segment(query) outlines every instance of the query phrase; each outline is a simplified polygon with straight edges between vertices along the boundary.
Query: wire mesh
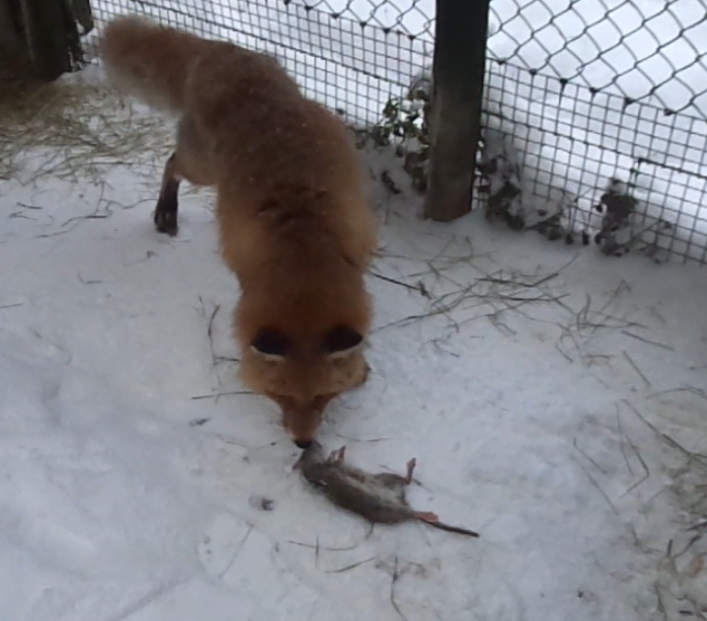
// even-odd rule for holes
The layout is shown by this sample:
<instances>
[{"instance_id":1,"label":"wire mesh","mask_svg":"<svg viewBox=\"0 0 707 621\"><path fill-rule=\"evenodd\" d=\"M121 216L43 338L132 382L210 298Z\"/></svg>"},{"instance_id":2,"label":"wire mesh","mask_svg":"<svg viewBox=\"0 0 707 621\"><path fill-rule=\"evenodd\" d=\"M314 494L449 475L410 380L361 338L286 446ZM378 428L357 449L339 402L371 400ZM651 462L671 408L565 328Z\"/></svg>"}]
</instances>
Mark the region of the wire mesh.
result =
<instances>
[{"instance_id":1,"label":"wire mesh","mask_svg":"<svg viewBox=\"0 0 707 621\"><path fill-rule=\"evenodd\" d=\"M633 3L626 0L491 0L491 26L485 97L483 162L501 154L492 168L481 166L480 189L514 184L512 205L503 207L521 216L524 226L554 230L571 242L572 232L581 231L585 237L599 235L607 253L636 244L653 253L707 262L707 212L704 208L707 176L707 7L699 0ZM107 19L122 13L143 13L170 25L186 28L203 36L224 39L276 55L300 83L307 94L340 111L353 124L379 123L386 105L405 94L432 63L435 0L93 0L98 33ZM479 194L487 211L492 195Z\"/></svg>"}]
</instances>

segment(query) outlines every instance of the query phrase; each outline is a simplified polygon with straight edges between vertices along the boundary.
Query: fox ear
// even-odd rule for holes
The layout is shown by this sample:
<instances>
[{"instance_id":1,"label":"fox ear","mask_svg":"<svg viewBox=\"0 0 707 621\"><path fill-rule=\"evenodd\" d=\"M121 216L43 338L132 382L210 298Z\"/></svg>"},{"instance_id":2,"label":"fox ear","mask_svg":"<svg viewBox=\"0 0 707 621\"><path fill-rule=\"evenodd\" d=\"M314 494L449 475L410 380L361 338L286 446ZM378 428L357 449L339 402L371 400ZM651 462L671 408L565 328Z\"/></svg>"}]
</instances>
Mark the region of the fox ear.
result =
<instances>
[{"instance_id":1,"label":"fox ear","mask_svg":"<svg viewBox=\"0 0 707 621\"><path fill-rule=\"evenodd\" d=\"M274 328L261 328L251 342L250 347L253 352L263 357L267 360L278 361L284 359L288 352L289 346L289 339L284 333Z\"/></svg>"},{"instance_id":2,"label":"fox ear","mask_svg":"<svg viewBox=\"0 0 707 621\"><path fill-rule=\"evenodd\" d=\"M360 349L364 341L364 336L354 329L348 326L342 325L333 329L325 336L324 343L324 347L330 359L343 358Z\"/></svg>"}]
</instances>

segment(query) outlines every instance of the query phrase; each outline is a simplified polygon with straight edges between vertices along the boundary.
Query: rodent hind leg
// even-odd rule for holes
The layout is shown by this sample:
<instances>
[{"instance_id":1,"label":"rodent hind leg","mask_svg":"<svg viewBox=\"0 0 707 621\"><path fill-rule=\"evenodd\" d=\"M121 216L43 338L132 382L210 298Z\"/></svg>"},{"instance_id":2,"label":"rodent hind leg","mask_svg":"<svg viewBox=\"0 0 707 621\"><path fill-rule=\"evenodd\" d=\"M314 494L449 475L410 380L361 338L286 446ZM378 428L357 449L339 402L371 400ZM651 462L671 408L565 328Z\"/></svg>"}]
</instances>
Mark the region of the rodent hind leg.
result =
<instances>
[{"instance_id":1,"label":"rodent hind leg","mask_svg":"<svg viewBox=\"0 0 707 621\"><path fill-rule=\"evenodd\" d=\"M167 234L171 236L176 236L178 231L178 192L182 177L177 174L177 152L175 151L168 159L165 165L160 191L154 214L154 223L158 232Z\"/></svg>"},{"instance_id":2,"label":"rodent hind leg","mask_svg":"<svg viewBox=\"0 0 707 621\"><path fill-rule=\"evenodd\" d=\"M409 486L413 479L413 475L416 465L416 458L411 458L406 465L406 476L405 478L407 486L408 484Z\"/></svg>"},{"instance_id":3,"label":"rodent hind leg","mask_svg":"<svg viewBox=\"0 0 707 621\"><path fill-rule=\"evenodd\" d=\"M346 447L345 445L331 452L327 460L329 462L343 463L345 456L345 451Z\"/></svg>"},{"instance_id":4,"label":"rodent hind leg","mask_svg":"<svg viewBox=\"0 0 707 621\"><path fill-rule=\"evenodd\" d=\"M413 474L416 464L416 458L411 458L406 465L407 470L405 477L398 474L385 472L375 475L375 478L384 485L390 487L405 487L410 485L413 480Z\"/></svg>"}]
</instances>

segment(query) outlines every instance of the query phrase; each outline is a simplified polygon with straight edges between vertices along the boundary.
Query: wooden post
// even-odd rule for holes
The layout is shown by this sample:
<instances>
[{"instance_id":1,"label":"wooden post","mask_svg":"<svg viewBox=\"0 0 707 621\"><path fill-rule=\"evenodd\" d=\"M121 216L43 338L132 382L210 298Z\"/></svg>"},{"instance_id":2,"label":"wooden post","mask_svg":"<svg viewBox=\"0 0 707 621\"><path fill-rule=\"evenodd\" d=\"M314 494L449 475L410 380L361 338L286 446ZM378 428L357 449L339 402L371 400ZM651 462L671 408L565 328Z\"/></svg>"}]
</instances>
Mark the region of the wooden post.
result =
<instances>
[{"instance_id":1,"label":"wooden post","mask_svg":"<svg viewBox=\"0 0 707 621\"><path fill-rule=\"evenodd\" d=\"M71 6L68 0L21 0L24 34L30 57L37 77L51 81L72 70L81 59L81 48L79 35Z\"/></svg>"},{"instance_id":2,"label":"wooden post","mask_svg":"<svg viewBox=\"0 0 707 621\"><path fill-rule=\"evenodd\" d=\"M71 0L69 3L75 19L82 27L81 35L86 35L94 29L94 23L90 1L91 0Z\"/></svg>"},{"instance_id":3,"label":"wooden post","mask_svg":"<svg viewBox=\"0 0 707 621\"><path fill-rule=\"evenodd\" d=\"M13 12L13 7L10 0L0 0L0 46L7 50L16 50L22 44L22 39L16 28L16 24Z\"/></svg>"},{"instance_id":4,"label":"wooden post","mask_svg":"<svg viewBox=\"0 0 707 621\"><path fill-rule=\"evenodd\" d=\"M435 45L433 67L433 89L430 125L430 152L427 190L423 217L442 222L449 222L467 214L471 209L471 203L477 150L479 144L488 29L489 0L436 0Z\"/></svg>"},{"instance_id":5,"label":"wooden post","mask_svg":"<svg viewBox=\"0 0 707 621\"><path fill-rule=\"evenodd\" d=\"M0 0L0 97L2 97L4 88L8 85L27 78L32 69L21 26L21 8L18 0Z\"/></svg>"}]
</instances>

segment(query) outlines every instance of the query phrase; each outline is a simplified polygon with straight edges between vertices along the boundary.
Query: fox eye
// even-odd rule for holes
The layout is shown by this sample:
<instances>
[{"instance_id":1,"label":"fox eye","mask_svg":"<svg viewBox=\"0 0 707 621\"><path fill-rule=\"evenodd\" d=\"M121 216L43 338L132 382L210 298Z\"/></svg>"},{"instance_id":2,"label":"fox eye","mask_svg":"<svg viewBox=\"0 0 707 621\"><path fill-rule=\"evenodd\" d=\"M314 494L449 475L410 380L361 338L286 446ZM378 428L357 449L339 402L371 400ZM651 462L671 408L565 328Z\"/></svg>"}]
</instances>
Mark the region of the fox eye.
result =
<instances>
[{"instance_id":1,"label":"fox eye","mask_svg":"<svg viewBox=\"0 0 707 621\"><path fill-rule=\"evenodd\" d=\"M251 342L251 349L256 352L268 357L281 358L286 357L289 347L289 340L287 336L280 331L274 328L261 328Z\"/></svg>"},{"instance_id":2,"label":"fox eye","mask_svg":"<svg viewBox=\"0 0 707 621\"><path fill-rule=\"evenodd\" d=\"M362 343L363 337L359 332L348 326L343 325L335 328L326 335L324 341L324 347L329 355L344 355L356 348Z\"/></svg>"}]
</instances>

